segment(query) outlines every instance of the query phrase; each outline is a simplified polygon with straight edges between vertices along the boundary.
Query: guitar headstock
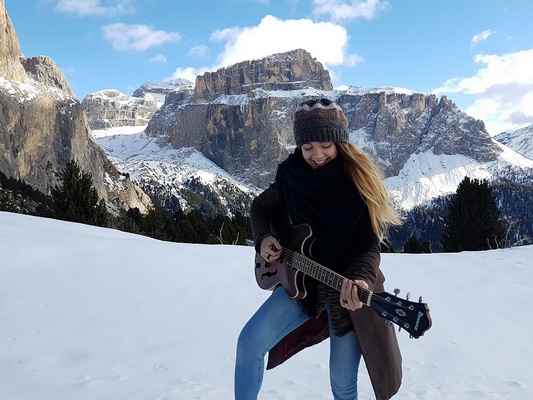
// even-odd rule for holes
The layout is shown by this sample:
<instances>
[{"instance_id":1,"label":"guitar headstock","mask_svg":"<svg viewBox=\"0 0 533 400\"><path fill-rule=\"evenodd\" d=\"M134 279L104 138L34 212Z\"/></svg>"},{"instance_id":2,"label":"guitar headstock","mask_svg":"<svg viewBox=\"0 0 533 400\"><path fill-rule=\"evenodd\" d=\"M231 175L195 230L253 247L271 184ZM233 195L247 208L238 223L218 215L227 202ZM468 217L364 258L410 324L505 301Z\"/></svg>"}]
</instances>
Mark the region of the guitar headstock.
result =
<instances>
[{"instance_id":1,"label":"guitar headstock","mask_svg":"<svg viewBox=\"0 0 533 400\"><path fill-rule=\"evenodd\" d=\"M418 338L423 335L426 331L430 329L432 323L429 308L427 304L422 302L422 297L420 297L418 302L413 302L409 300L409 296L405 299L398 297L399 292L396 288L394 295L386 292L373 293L371 301L372 308L382 317L392 322L408 332L409 332L411 337Z\"/></svg>"}]
</instances>

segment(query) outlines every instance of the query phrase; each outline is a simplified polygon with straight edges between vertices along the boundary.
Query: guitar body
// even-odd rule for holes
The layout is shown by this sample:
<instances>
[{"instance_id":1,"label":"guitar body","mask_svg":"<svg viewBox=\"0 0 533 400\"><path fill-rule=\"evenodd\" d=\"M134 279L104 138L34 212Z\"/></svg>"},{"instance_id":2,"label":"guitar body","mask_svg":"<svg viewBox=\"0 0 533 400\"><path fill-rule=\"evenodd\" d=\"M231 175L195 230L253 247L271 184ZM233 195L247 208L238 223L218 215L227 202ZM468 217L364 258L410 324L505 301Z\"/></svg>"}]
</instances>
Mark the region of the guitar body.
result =
<instances>
[{"instance_id":1,"label":"guitar body","mask_svg":"<svg viewBox=\"0 0 533 400\"><path fill-rule=\"evenodd\" d=\"M255 260L255 275L258 286L263 289L272 290L278 285L282 285L289 297L294 298L302 299L307 296L306 281L307 276L301 271L287 264L283 259L283 255L277 260L270 262L265 261L259 253L256 253ZM283 246L304 255L309 255L309 250L312 240L312 228L307 224L301 224L290 227L290 231L286 243L279 243Z\"/></svg>"}]
</instances>

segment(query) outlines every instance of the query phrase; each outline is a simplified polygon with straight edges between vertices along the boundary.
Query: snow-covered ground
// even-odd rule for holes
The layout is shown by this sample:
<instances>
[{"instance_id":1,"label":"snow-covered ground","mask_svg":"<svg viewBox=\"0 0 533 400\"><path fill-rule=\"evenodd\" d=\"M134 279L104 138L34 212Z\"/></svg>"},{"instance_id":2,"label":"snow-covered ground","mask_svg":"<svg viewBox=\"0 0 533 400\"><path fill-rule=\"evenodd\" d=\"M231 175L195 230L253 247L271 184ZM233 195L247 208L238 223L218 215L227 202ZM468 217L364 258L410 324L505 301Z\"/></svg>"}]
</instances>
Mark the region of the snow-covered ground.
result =
<instances>
[{"instance_id":1,"label":"snow-covered ground","mask_svg":"<svg viewBox=\"0 0 533 400\"><path fill-rule=\"evenodd\" d=\"M170 243L113 230L47 219L0 212L0 399L13 400L134 399L231 399L233 395L233 370L236 339L242 326L269 294L256 286L252 268L254 253L251 247L198 245ZM398 333L404 361L404 382L395 400L533 399L533 343L531 339L533 299L533 245L517 248L480 252L420 255L383 254L381 265L387 278L386 287L390 292L395 286L411 293L411 299L423 295L431 308L433 327L419 340L411 340L404 332ZM331 399L328 376L329 340L302 352L275 369L266 372L261 399ZM359 378L359 399L374 399L365 366L361 363Z\"/></svg>"}]
</instances>

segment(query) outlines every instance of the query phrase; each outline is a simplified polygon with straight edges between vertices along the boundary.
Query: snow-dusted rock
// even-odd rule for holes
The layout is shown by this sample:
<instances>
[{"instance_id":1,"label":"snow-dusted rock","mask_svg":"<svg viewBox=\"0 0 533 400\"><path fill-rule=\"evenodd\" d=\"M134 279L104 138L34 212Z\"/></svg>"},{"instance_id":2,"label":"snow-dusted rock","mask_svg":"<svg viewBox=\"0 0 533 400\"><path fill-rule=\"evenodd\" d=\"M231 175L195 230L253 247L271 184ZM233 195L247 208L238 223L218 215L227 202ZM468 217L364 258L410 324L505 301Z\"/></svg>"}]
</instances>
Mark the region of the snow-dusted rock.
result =
<instances>
[{"instance_id":1,"label":"snow-dusted rock","mask_svg":"<svg viewBox=\"0 0 533 400\"><path fill-rule=\"evenodd\" d=\"M495 139L511 148L515 151L523 156L533 160L533 124L526 127L508 132L504 132L499 134L494 137Z\"/></svg>"}]
</instances>

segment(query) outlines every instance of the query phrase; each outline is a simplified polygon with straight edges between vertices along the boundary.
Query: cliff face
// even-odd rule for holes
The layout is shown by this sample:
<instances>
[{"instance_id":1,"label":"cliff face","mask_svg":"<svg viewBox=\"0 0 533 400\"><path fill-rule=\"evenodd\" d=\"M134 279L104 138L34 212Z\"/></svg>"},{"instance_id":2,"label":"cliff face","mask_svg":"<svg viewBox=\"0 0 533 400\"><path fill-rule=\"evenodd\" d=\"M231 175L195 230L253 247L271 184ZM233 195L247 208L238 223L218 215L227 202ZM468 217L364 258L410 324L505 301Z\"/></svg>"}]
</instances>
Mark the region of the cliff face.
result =
<instances>
[{"instance_id":1,"label":"cliff face","mask_svg":"<svg viewBox=\"0 0 533 400\"><path fill-rule=\"evenodd\" d=\"M60 90L66 97L74 97L74 94L63 74L51 58L44 56L36 56L38 57L26 58L28 59L22 58L20 60L26 72L31 78L47 87L54 87Z\"/></svg>"},{"instance_id":2,"label":"cliff face","mask_svg":"<svg viewBox=\"0 0 533 400\"><path fill-rule=\"evenodd\" d=\"M22 81L26 80L26 75L24 69L19 61L21 54L19 43L16 33L5 7L5 0L0 0L0 77L9 80Z\"/></svg>"},{"instance_id":3,"label":"cliff face","mask_svg":"<svg viewBox=\"0 0 533 400\"><path fill-rule=\"evenodd\" d=\"M340 92L337 100L346 113L349 121L350 138L352 142L374 156L383 169L387 177L397 175L408 159L413 154L431 150L435 155L444 154L451 155L460 154L481 162L494 161L502 151L491 139L482 121L476 120L463 112L452 102L445 97L439 98L433 95L378 92L359 94L354 94L349 91Z\"/></svg>"},{"instance_id":4,"label":"cliff face","mask_svg":"<svg viewBox=\"0 0 533 400\"><path fill-rule=\"evenodd\" d=\"M61 170L70 159L76 159L84 170L91 172L95 186L100 197L116 207L138 207L143 211L150 202L149 198L130 181L120 174L90 137L84 111L79 101L72 96L72 91L57 66L47 57L37 57L29 59L19 59L20 53L18 41L6 11L4 1L0 0L0 59L2 63L0 67L0 170L8 176L23 179L29 184L47 194L56 182L55 171Z\"/></svg>"},{"instance_id":5,"label":"cliff face","mask_svg":"<svg viewBox=\"0 0 533 400\"><path fill-rule=\"evenodd\" d=\"M255 89L260 88L266 90L290 90L310 87L325 90L332 90L329 74L318 61L303 49L297 49L289 52L276 54L259 60L246 61L212 72L208 72L196 78L194 97L194 101L198 102L211 100L221 95L231 95L248 93Z\"/></svg>"},{"instance_id":6,"label":"cliff face","mask_svg":"<svg viewBox=\"0 0 533 400\"><path fill-rule=\"evenodd\" d=\"M96 92L90 94L85 97L82 104L88 118L89 125L91 129L103 129L122 126L137 126L146 125L153 114L159 107L155 98L148 95L141 97L131 97L117 90L110 89Z\"/></svg>"},{"instance_id":7,"label":"cliff face","mask_svg":"<svg viewBox=\"0 0 533 400\"><path fill-rule=\"evenodd\" d=\"M154 115L147 128L147 135L160 136L177 148L186 147L194 147L219 166L243 181L258 186L265 186L271 181L277 163L287 157L289 145L293 142L291 118L288 111L297 106L297 99L268 97L250 98L241 104L213 103L196 104L184 103L174 105L169 98L164 107Z\"/></svg>"},{"instance_id":8,"label":"cliff face","mask_svg":"<svg viewBox=\"0 0 533 400\"><path fill-rule=\"evenodd\" d=\"M326 96L336 99L344 110L349 121L350 140L375 158L387 177L397 175L411 154L430 150L435 154L462 154L481 162L495 160L501 151L490 138L482 122L469 117L444 96L440 99L433 95L410 94L380 91L364 93L357 91L320 91L313 89L287 91L283 94L257 89L245 95L232 95L222 96L211 102L199 104L188 102L173 105L172 98L154 115L147 128L147 134L160 137L176 147L194 147L227 171L244 180L260 187L265 187L274 177L277 163L284 159L294 146L293 131L293 114L298 104L306 99L319 96Z\"/></svg>"}]
</instances>

